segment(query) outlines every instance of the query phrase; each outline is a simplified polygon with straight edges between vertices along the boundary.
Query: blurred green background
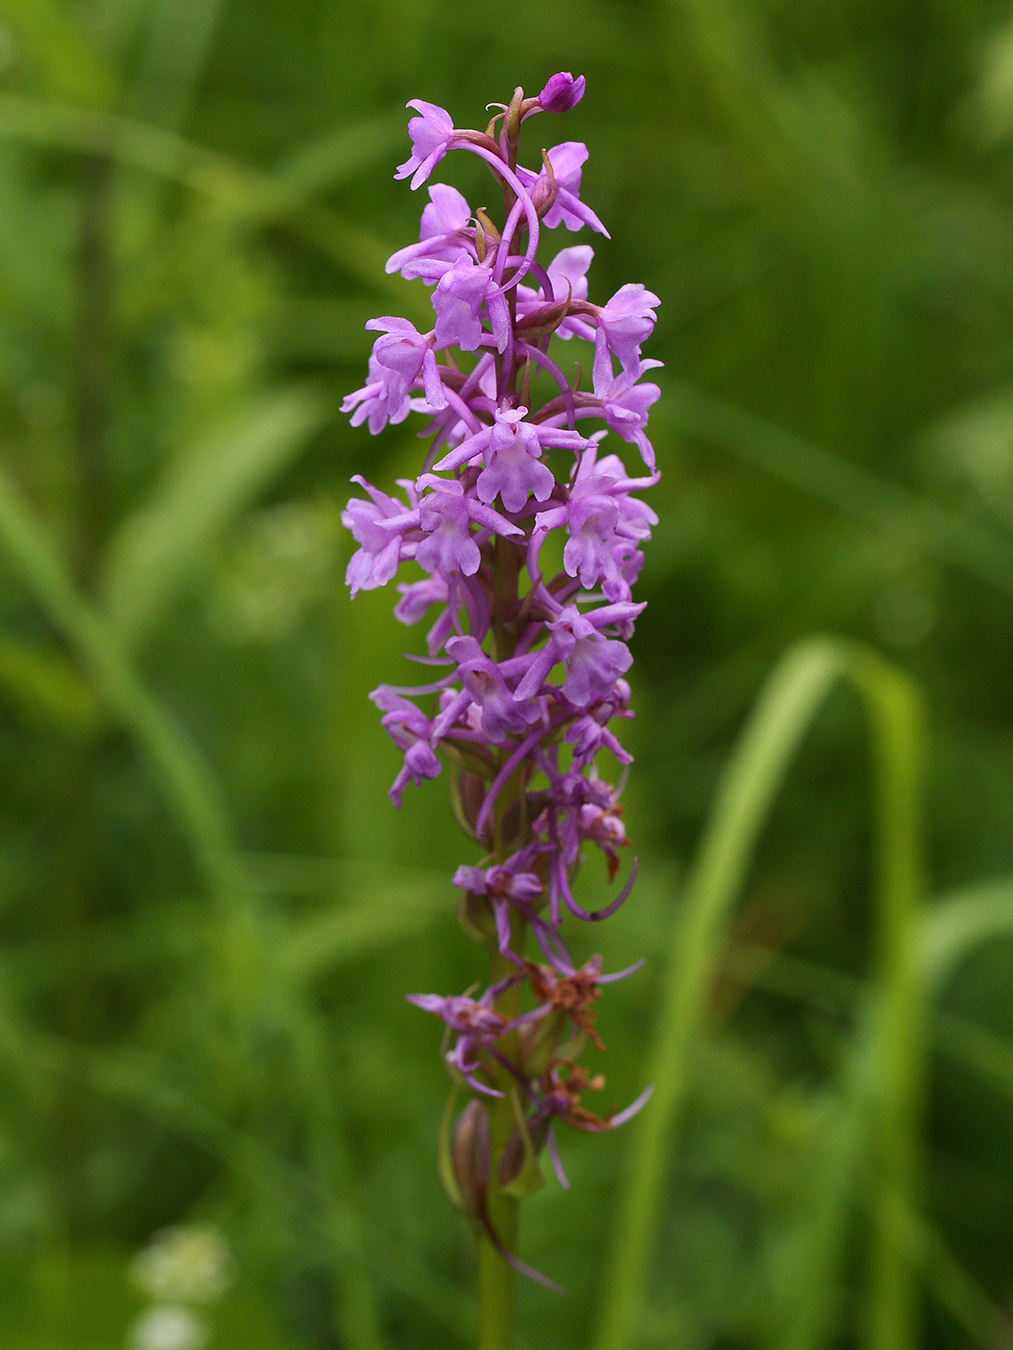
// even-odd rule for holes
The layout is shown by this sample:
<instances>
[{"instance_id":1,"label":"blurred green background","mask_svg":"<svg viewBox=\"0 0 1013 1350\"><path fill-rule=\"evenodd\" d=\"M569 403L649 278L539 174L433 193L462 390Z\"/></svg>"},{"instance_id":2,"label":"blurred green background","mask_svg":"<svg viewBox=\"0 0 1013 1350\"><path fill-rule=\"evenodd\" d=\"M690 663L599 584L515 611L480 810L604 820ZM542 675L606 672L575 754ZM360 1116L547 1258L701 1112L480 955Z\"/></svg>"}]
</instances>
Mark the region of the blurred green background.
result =
<instances>
[{"instance_id":1,"label":"blurred green background","mask_svg":"<svg viewBox=\"0 0 1013 1350\"><path fill-rule=\"evenodd\" d=\"M588 77L581 107L538 134L589 143L583 193L613 233L595 241L592 299L639 280L663 298L652 354L667 363L651 430L665 477L651 499L661 518L641 581L627 821L642 867L634 899L596 940L612 969L647 953L647 970L613 990L602 1013L610 1094L626 1102L643 1086L680 882L729 753L765 675L795 639L825 631L865 641L912 674L925 694L930 729L925 813L932 897L979 888L1004 920L954 966L935 1004L923 1115L920 1213L907 1224L922 1306L913 1342L876 1340L870 1321L868 1196L878 1174L872 1156L848 1172L833 1268L811 1262L847 1099L842 1077L877 939L870 899L872 814L863 712L853 693L834 693L790 770L731 928L668 1177L638 1347L747 1349L1008 1345L1013 1305L1013 999L1013 858L1013 13L997 0L520 0L503 10L441 0L0 0L0 1343L11 1350L118 1347L143 1300L128 1279L130 1255L168 1223L214 1222L234 1250L236 1282L216 1313L214 1345L254 1350L467 1346L473 1321L471 1236L439 1193L432 1156L447 1089L434 1024L404 1003L405 991L460 992L482 973L477 952L455 927L449 870L474 857L451 823L443 779L410 793L399 816L384 797L398 763L365 692L411 674L387 592L346 599L340 511L356 471L384 485L417 469L421 447L404 425L373 439L338 414L340 398L363 382L371 315L425 310L423 287L383 275L387 253L415 238L422 199L391 178L407 151L405 99L444 105L459 125L485 125L484 105L563 68ZM564 1141L573 1192L551 1183L526 1205L523 1256L569 1286L566 1300L529 1285L521 1290L522 1344L530 1350L588 1346L604 1291L617 1195L630 1134ZM495 196L480 164L458 155L441 169L475 203ZM826 1295L822 1320L805 1320L816 1286Z\"/></svg>"}]
</instances>

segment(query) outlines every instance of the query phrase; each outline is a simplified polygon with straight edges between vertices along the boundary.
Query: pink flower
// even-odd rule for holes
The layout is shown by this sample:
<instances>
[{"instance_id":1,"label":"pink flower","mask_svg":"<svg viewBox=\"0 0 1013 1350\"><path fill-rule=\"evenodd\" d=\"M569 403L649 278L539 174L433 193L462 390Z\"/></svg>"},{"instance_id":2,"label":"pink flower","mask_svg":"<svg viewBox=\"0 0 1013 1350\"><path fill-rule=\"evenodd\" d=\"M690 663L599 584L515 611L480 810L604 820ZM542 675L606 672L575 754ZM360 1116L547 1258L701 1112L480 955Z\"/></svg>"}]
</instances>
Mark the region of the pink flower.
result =
<instances>
[{"instance_id":1,"label":"pink flower","mask_svg":"<svg viewBox=\"0 0 1013 1350\"><path fill-rule=\"evenodd\" d=\"M440 762L430 746L431 724L416 706L387 686L382 685L368 695L373 703L384 712L382 724L396 746L405 752L404 764L387 794L396 808L401 809L403 789L411 782L419 786L423 780L437 777L441 770Z\"/></svg>"},{"instance_id":2,"label":"pink flower","mask_svg":"<svg viewBox=\"0 0 1013 1350\"><path fill-rule=\"evenodd\" d=\"M392 381L392 372L380 364L372 354L369 359L367 384L362 388L347 395L341 405L341 412L352 414L350 421L353 428L368 420L369 433L375 435L385 428L388 422L399 425L410 413L410 402L406 392L399 403L396 402L397 390Z\"/></svg>"},{"instance_id":3,"label":"pink flower","mask_svg":"<svg viewBox=\"0 0 1013 1350\"><path fill-rule=\"evenodd\" d=\"M601 404L602 413L609 427L624 440L637 446L648 469L654 474L656 467L654 450L644 431L648 421L648 410L661 396L659 385L652 383L637 383L625 370L616 378L611 373L595 370L594 391ZM662 366L661 362L650 360L639 362L639 374L653 367Z\"/></svg>"},{"instance_id":4,"label":"pink flower","mask_svg":"<svg viewBox=\"0 0 1013 1350\"><path fill-rule=\"evenodd\" d=\"M378 367L382 367L387 405L392 417L402 408L405 399L420 377L429 406L437 410L446 407L446 401L435 358L432 335L421 335L410 321L397 317L384 317L367 321L366 330L380 331L384 334L374 342L373 357Z\"/></svg>"},{"instance_id":5,"label":"pink flower","mask_svg":"<svg viewBox=\"0 0 1013 1350\"><path fill-rule=\"evenodd\" d=\"M411 176L411 189L415 190L426 181L434 168L445 156L454 132L452 120L446 110L422 100L411 100L405 106L416 109L422 115L410 119L408 129L412 142L412 156L398 168L394 179L400 180Z\"/></svg>"},{"instance_id":6,"label":"pink flower","mask_svg":"<svg viewBox=\"0 0 1013 1350\"><path fill-rule=\"evenodd\" d=\"M625 284L599 311L594 366L595 379L604 378L612 373L610 353L618 357L624 371L634 380L638 377L640 366L640 346L653 332L657 317L653 307L660 303L660 299L640 284Z\"/></svg>"},{"instance_id":7,"label":"pink flower","mask_svg":"<svg viewBox=\"0 0 1013 1350\"><path fill-rule=\"evenodd\" d=\"M435 184L428 189L431 201L422 212L419 242L398 250L388 259L385 270L388 274L400 271L407 277L414 275L403 271L406 264L420 258L451 262L460 255L462 248L473 247L468 227L472 212L466 200L454 187L443 184Z\"/></svg>"},{"instance_id":8,"label":"pink flower","mask_svg":"<svg viewBox=\"0 0 1013 1350\"><path fill-rule=\"evenodd\" d=\"M584 96L586 78L582 75L575 78L568 72L561 72L550 77L538 96L538 101L543 111L551 113L562 113L570 110L578 104Z\"/></svg>"},{"instance_id":9,"label":"pink flower","mask_svg":"<svg viewBox=\"0 0 1013 1350\"><path fill-rule=\"evenodd\" d=\"M475 638L459 635L446 643L447 652L457 663L457 673L465 688L441 712L433 726L433 739L438 740L446 733L471 703L481 710L481 728L493 743L500 744L511 734L522 734L539 716L538 707L532 704L525 706L515 699L507 685L503 669L489 658Z\"/></svg>"},{"instance_id":10,"label":"pink flower","mask_svg":"<svg viewBox=\"0 0 1013 1350\"><path fill-rule=\"evenodd\" d=\"M456 345L463 351L475 351L480 344L483 334L480 312L492 281L491 269L475 263L463 252L440 278L433 296L433 305L437 316L436 339L440 347Z\"/></svg>"},{"instance_id":11,"label":"pink flower","mask_svg":"<svg viewBox=\"0 0 1013 1350\"><path fill-rule=\"evenodd\" d=\"M363 477L357 475L351 480L364 488L371 500L351 498L341 516L342 522L361 546L348 563L345 582L351 589L352 599L361 590L369 590L383 586L395 575L402 557L407 555L403 532L384 529L380 522L393 519L406 513L406 505L369 484Z\"/></svg>"},{"instance_id":12,"label":"pink flower","mask_svg":"<svg viewBox=\"0 0 1013 1350\"><path fill-rule=\"evenodd\" d=\"M467 497L460 482L440 479L430 473L419 479L419 488L430 487L430 491L419 503L418 522L427 537L417 545L416 560L427 571L441 573L445 578L457 575L472 576L478 569L481 557L479 548L470 531L472 522L503 536L522 535L521 530L489 507Z\"/></svg>"},{"instance_id":13,"label":"pink flower","mask_svg":"<svg viewBox=\"0 0 1013 1350\"><path fill-rule=\"evenodd\" d=\"M555 484L554 476L548 468L539 462L542 450L537 427L523 422L528 409L521 408L509 412L497 413L495 426L490 433L485 459L487 466L479 476L476 486L478 496L484 503L492 503L498 495L505 510L518 513L526 505L529 490L538 501L544 501L550 494Z\"/></svg>"},{"instance_id":14,"label":"pink flower","mask_svg":"<svg viewBox=\"0 0 1013 1350\"><path fill-rule=\"evenodd\" d=\"M561 224L571 231L579 230L585 224L608 237L608 232L595 213L579 199L582 167L588 157L587 145L577 142L564 142L550 149L547 154L555 182L555 200L545 215L543 223L548 228L555 228ZM539 175L519 166L516 174L538 202L540 193L545 200L552 191L552 184L544 168Z\"/></svg>"}]
</instances>

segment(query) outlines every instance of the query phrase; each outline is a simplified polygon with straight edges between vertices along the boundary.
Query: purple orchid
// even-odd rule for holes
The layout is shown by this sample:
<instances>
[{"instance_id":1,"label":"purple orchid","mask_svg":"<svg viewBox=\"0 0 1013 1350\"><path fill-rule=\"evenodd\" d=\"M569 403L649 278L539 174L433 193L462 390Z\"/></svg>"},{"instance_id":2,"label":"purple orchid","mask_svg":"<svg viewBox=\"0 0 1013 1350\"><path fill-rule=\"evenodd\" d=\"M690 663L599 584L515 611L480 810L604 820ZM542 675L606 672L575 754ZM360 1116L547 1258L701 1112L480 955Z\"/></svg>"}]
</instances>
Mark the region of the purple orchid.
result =
<instances>
[{"instance_id":1,"label":"purple orchid","mask_svg":"<svg viewBox=\"0 0 1013 1350\"><path fill-rule=\"evenodd\" d=\"M586 225L609 238L608 231L591 208L581 201L579 196L583 165L588 157L587 146L579 142L564 142L548 151L547 157L551 168L551 177L545 168L538 175L524 168L518 168L518 178L531 190L534 199L552 203L544 215L543 224L549 229L564 225L568 230L575 231Z\"/></svg>"},{"instance_id":2,"label":"purple orchid","mask_svg":"<svg viewBox=\"0 0 1013 1350\"><path fill-rule=\"evenodd\" d=\"M476 351L484 336L480 315L483 305L487 307L499 351L505 350L509 318L505 302L491 309L489 292L493 282L491 269L473 262L467 255L462 253L453 264L444 271L437 284L433 297L433 305L437 316L436 331L437 342L441 347L456 345L463 351Z\"/></svg>"},{"instance_id":3,"label":"purple orchid","mask_svg":"<svg viewBox=\"0 0 1013 1350\"><path fill-rule=\"evenodd\" d=\"M385 522L405 516L406 508L404 504L368 484L359 474L351 480L360 484L369 495L369 501L351 497L341 517L342 522L361 546L349 562L346 572L346 583L354 596L360 590L368 590L383 586L396 575L402 556L411 556L402 533L383 528Z\"/></svg>"},{"instance_id":4,"label":"purple orchid","mask_svg":"<svg viewBox=\"0 0 1013 1350\"><path fill-rule=\"evenodd\" d=\"M383 335L374 342L373 358L384 382L384 392L389 414L392 418L401 410L407 397L409 389L415 387L420 379L429 406L436 410L446 406L446 399L435 358L433 335L421 335L409 320L393 317L385 317L367 321L366 330L381 331Z\"/></svg>"},{"instance_id":5,"label":"purple orchid","mask_svg":"<svg viewBox=\"0 0 1013 1350\"><path fill-rule=\"evenodd\" d=\"M413 275L405 271L405 265L419 259L452 262L458 257L462 249L473 248L474 230L469 229L471 211L466 199L453 187L443 184L435 184L429 188L430 203L422 212L419 242L399 250L388 259L385 270L389 274L400 271L408 280Z\"/></svg>"},{"instance_id":6,"label":"purple orchid","mask_svg":"<svg viewBox=\"0 0 1013 1350\"><path fill-rule=\"evenodd\" d=\"M400 808L404 788L411 782L418 786L423 780L438 777L442 767L429 742L432 731L432 724L413 703L388 687L381 686L370 694L371 699L383 712L382 724L394 743L405 752L404 764L388 794L396 807Z\"/></svg>"},{"instance_id":7,"label":"purple orchid","mask_svg":"<svg viewBox=\"0 0 1013 1350\"><path fill-rule=\"evenodd\" d=\"M425 496L420 498L418 510L410 514L427 536L416 548L416 560L425 570L449 577L462 573L469 577L477 572L481 559L481 551L471 531L472 524L478 524L495 535L520 536L523 532L515 525L487 506L469 496L460 481L441 479L432 474L425 474L418 481L418 489L429 488ZM399 528L402 517L386 523L386 528Z\"/></svg>"},{"instance_id":8,"label":"purple orchid","mask_svg":"<svg viewBox=\"0 0 1013 1350\"><path fill-rule=\"evenodd\" d=\"M412 154L406 162L399 166L395 175L397 181L411 176L411 189L415 190L424 183L438 163L445 157L454 133L453 123L448 113L436 105L420 100L411 100L405 106L416 109L420 115L409 120L409 132L412 142Z\"/></svg>"},{"instance_id":9,"label":"purple orchid","mask_svg":"<svg viewBox=\"0 0 1013 1350\"><path fill-rule=\"evenodd\" d=\"M397 424L405 420L411 409L407 393L391 408L391 372L389 368L382 366L372 354L369 360L369 380L364 387L346 396L341 405L341 412L351 413L351 426L357 426L368 420L369 433L376 435L385 428L388 423Z\"/></svg>"},{"instance_id":10,"label":"purple orchid","mask_svg":"<svg viewBox=\"0 0 1013 1350\"><path fill-rule=\"evenodd\" d=\"M490 1048L513 1027L507 1018L482 1001L476 1001L466 996L453 996L445 998L431 994L406 995L409 1002L441 1018L458 1036L455 1046L446 1056L448 1066L460 1073L468 1085L476 1091L489 1096L503 1096L501 1092L478 1079L476 1075L483 1067L481 1052Z\"/></svg>"},{"instance_id":11,"label":"purple orchid","mask_svg":"<svg viewBox=\"0 0 1013 1350\"><path fill-rule=\"evenodd\" d=\"M595 361L595 378L603 379L612 374L610 355L616 355L624 371L634 379L638 377L640 365L640 346L652 335L657 318L654 307L660 303L659 298L640 284L622 286L609 302L598 310Z\"/></svg>"},{"instance_id":12,"label":"purple orchid","mask_svg":"<svg viewBox=\"0 0 1013 1350\"><path fill-rule=\"evenodd\" d=\"M524 422L526 407L507 412L497 413L497 422L490 435L488 448L485 454L486 467L477 479L476 490L480 500L491 504L499 495L505 510L515 513L520 512L526 503L529 490L538 502L546 501L555 486L555 478L549 469L539 461L543 449L537 427Z\"/></svg>"},{"instance_id":13,"label":"purple orchid","mask_svg":"<svg viewBox=\"0 0 1013 1350\"><path fill-rule=\"evenodd\" d=\"M485 895L530 903L544 893L545 885L534 872L519 870L528 863L530 850L516 855L504 864L484 869L471 866L460 866L453 877L453 885L477 895Z\"/></svg>"},{"instance_id":14,"label":"purple orchid","mask_svg":"<svg viewBox=\"0 0 1013 1350\"><path fill-rule=\"evenodd\" d=\"M654 330L658 297L638 283L623 286L602 306L588 300L589 245L565 247L544 267L537 258L541 229L606 228L579 196L587 147L571 140L548 149L538 172L516 163L522 123L537 113L565 114L584 97L584 77L558 71L532 99L518 89L485 130L457 130L445 109L413 99L412 155L396 172L418 189L452 150L473 153L487 164L505 197L499 224L446 183L432 184L416 242L391 255L386 270L430 285L435 327L424 334L404 318L379 318L366 386L345 398L342 409L375 434L414 411L425 414L431 446L416 480L399 482L403 499L355 478L365 495L351 498L342 517L358 545L346 572L352 594L386 585L406 563L416 572L399 582L395 617L407 625L429 621L421 664L436 668L433 682L408 689L382 685L370 695L403 759L388 795L399 807L405 790L449 769L455 816L483 856L455 871L461 923L493 955L496 975L477 997L410 994L410 1002L442 1019L455 1040L446 1060L457 1086L473 1094L453 1131L452 1193L506 1263L549 1286L501 1241L499 1220L543 1147L566 1185L553 1127L561 1122L591 1133L618 1127L640 1110L650 1089L622 1112L596 1116L580 1100L605 1080L573 1061L585 1043L603 1050L593 1019L602 988L631 971L605 976L600 955L577 967L569 952L564 924L602 921L624 904L636 879L636 858L619 884L620 858L628 842L617 788L600 775L597 757L605 751L624 767L632 762L616 731L630 718L630 640L643 606L631 597L656 515L638 495L659 479L646 426L660 387L641 378L660 362L641 359L641 347ZM600 909L588 909L576 891L582 852L599 850L616 893ZM563 370L551 342L577 337L594 344L591 391ZM600 451L610 431L639 451L649 473L633 478L620 455ZM542 576L554 536L563 571ZM533 937L543 960L535 963L524 950ZM588 419L602 428L583 434Z\"/></svg>"},{"instance_id":15,"label":"purple orchid","mask_svg":"<svg viewBox=\"0 0 1013 1350\"><path fill-rule=\"evenodd\" d=\"M538 709L528 700L520 701L508 688L507 677L516 670L517 661L496 665L475 639L464 635L449 639L446 645L448 653L457 663L457 673L464 687L456 699L451 700L434 723L433 740L439 740L460 715L472 706L481 710L481 728L492 743L501 745L509 734L524 734L539 715Z\"/></svg>"},{"instance_id":16,"label":"purple orchid","mask_svg":"<svg viewBox=\"0 0 1013 1350\"><path fill-rule=\"evenodd\" d=\"M594 384L595 395L600 401L601 412L609 428L617 433L623 440L636 445L649 471L654 474L656 464L654 450L644 431L648 420L648 410L661 396L659 385L652 383L638 383L625 370L616 378L611 373L602 371ZM639 373L663 363L649 360L640 362Z\"/></svg>"},{"instance_id":17,"label":"purple orchid","mask_svg":"<svg viewBox=\"0 0 1013 1350\"><path fill-rule=\"evenodd\" d=\"M579 76L575 79L569 72L561 72L550 77L538 96L538 102L542 111L553 113L563 113L571 110L582 100L585 89L585 76Z\"/></svg>"}]
</instances>

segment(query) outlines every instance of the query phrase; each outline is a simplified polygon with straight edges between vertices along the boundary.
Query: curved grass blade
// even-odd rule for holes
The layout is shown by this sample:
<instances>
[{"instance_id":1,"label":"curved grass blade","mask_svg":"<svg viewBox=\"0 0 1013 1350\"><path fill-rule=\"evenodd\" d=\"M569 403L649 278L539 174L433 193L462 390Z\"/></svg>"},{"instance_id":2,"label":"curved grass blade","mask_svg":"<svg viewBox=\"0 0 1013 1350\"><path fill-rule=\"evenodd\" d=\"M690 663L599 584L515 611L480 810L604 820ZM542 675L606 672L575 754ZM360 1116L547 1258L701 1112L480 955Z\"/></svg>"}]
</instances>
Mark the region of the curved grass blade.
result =
<instances>
[{"instance_id":1,"label":"curved grass blade","mask_svg":"<svg viewBox=\"0 0 1013 1350\"><path fill-rule=\"evenodd\" d=\"M0 692L31 721L48 725L68 735L87 739L101 728L105 715L89 685L62 652L56 648L6 634L0 637Z\"/></svg>"},{"instance_id":2,"label":"curved grass blade","mask_svg":"<svg viewBox=\"0 0 1013 1350\"><path fill-rule=\"evenodd\" d=\"M1013 878L1004 878L978 885L945 898L927 913L922 936L921 954L927 978L935 988L940 988L951 975L958 964L981 942L1013 933Z\"/></svg>"},{"instance_id":3,"label":"curved grass blade","mask_svg":"<svg viewBox=\"0 0 1013 1350\"><path fill-rule=\"evenodd\" d=\"M402 146L405 139L404 113L399 109L396 113L385 113L347 125L343 125L321 138L303 146L275 169L274 179L280 199L294 205L334 188L359 171Z\"/></svg>"},{"instance_id":4,"label":"curved grass blade","mask_svg":"<svg viewBox=\"0 0 1013 1350\"><path fill-rule=\"evenodd\" d=\"M234 898L248 889L244 869L234 847L227 815L215 783L200 754L173 725L145 687L105 621L79 594L63 561L46 531L4 470L0 468L0 547L57 629L63 634L93 676L95 688L114 716L134 738L155 767L169 807L192 848L197 865L213 893Z\"/></svg>"},{"instance_id":5,"label":"curved grass blade","mask_svg":"<svg viewBox=\"0 0 1013 1350\"><path fill-rule=\"evenodd\" d=\"M398 275L387 276L383 267L393 249L370 231L347 221L334 211L304 201L281 176L264 173L164 129L137 120L88 109L63 106L14 94L1 94L0 99L0 137L69 151L99 154L211 197L251 223L278 222L373 291L387 293L420 322L432 312L427 299ZM296 166L295 173L312 177L313 166Z\"/></svg>"},{"instance_id":6,"label":"curved grass blade","mask_svg":"<svg viewBox=\"0 0 1013 1350\"><path fill-rule=\"evenodd\" d=\"M694 1046L704 1031L708 998L730 916L747 874L760 833L790 764L822 702L837 681L845 677L861 692L869 711L876 769L877 867L877 983L869 1020L870 1050L853 1059L846 1096L857 1104L848 1115L856 1138L841 1140L842 1177L828 1182L831 1195L845 1195L864 1126L857 1103L865 1097L861 1081L870 1072L877 1109L874 1120L879 1167L892 1192L908 1199L916 1186L916 1129L923 1049L924 995L915 929L922 886L918 806L921 742L919 698L908 680L870 652L855 645L829 639L805 641L790 652L769 679L722 780L671 937L653 1063L654 1101L637 1128L630 1173L623 1195L596 1350L624 1350L637 1344L639 1315L646 1290L670 1155L685 1110ZM896 1206L883 1200L877 1209L874 1229L868 1345L876 1350L899 1350L912 1344L914 1317L910 1263L895 1219ZM825 1201L823 1282L831 1281L847 1207ZM826 1299L811 1318L811 1334L796 1338L796 1350L821 1344Z\"/></svg>"},{"instance_id":7,"label":"curved grass blade","mask_svg":"<svg viewBox=\"0 0 1013 1350\"><path fill-rule=\"evenodd\" d=\"M119 638L129 646L142 642L190 577L213 542L266 485L283 471L326 417L326 408L319 395L300 385L269 394L218 424L172 462L148 503L127 517L110 543L104 565L103 589L106 612Z\"/></svg>"},{"instance_id":8,"label":"curved grass blade","mask_svg":"<svg viewBox=\"0 0 1013 1350\"><path fill-rule=\"evenodd\" d=\"M44 85L52 95L94 106L110 106L118 94L119 80L109 64L100 56L95 44L86 38L83 26L75 23L55 0L0 0L0 15L17 36L19 43L30 56L34 67L42 76Z\"/></svg>"},{"instance_id":9,"label":"curved grass blade","mask_svg":"<svg viewBox=\"0 0 1013 1350\"><path fill-rule=\"evenodd\" d=\"M781 427L681 381L667 383L659 417L667 417L670 423L859 519L897 537L983 581L1004 594L1013 596L1013 544L1001 532L990 530L922 498L852 462Z\"/></svg>"}]
</instances>

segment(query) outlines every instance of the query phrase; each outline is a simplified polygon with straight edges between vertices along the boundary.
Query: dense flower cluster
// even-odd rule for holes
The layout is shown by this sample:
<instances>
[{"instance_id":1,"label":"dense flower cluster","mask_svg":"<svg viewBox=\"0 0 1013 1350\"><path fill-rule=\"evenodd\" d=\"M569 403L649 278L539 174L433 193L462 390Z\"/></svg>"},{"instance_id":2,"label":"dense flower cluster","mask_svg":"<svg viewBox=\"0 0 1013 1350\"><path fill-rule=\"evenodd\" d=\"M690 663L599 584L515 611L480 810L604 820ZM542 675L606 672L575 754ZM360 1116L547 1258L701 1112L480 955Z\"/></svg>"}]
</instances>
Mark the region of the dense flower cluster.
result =
<instances>
[{"instance_id":1,"label":"dense flower cluster","mask_svg":"<svg viewBox=\"0 0 1013 1350\"><path fill-rule=\"evenodd\" d=\"M456 818L487 856L455 874L464 928L493 951L494 982L479 997L414 994L410 1000L443 1020L453 1040L446 1060L457 1082L475 1094L459 1121L449 1157L459 1203L489 1229L484 1197L490 1184L522 1193L525 1166L545 1147L566 1186L552 1129L557 1120L590 1132L616 1127L639 1109L647 1093L622 1112L596 1116L580 1100L604 1081L573 1062L588 1041L601 1048L593 1020L601 987L629 972L604 974L599 955L577 967L561 933L565 914L593 923L613 913L628 895L637 867L608 906L591 912L573 893L583 846L600 847L613 880L626 839L617 788L600 777L594 759L605 749L623 767L631 761L611 727L629 716L629 639L643 606L631 597L656 515L636 494L658 481L647 413L661 391L642 377L659 362L641 358L641 345L653 330L658 298L639 284L624 285L603 305L588 300L589 245L564 247L545 267L536 260L542 229L608 231L579 195L586 146L567 141L544 152L537 172L516 163L521 124L539 112L564 113L580 102L585 81L560 72L532 99L519 89L483 131L456 129L447 111L418 99L410 103L412 153L395 175L419 189L451 149L464 149L485 160L505 195L501 226L446 184L430 185L418 241L391 256L386 270L428 283L436 322L427 333L401 317L378 317L367 384L346 399L342 409L375 433L415 412L427 415L431 447L418 480L398 482L404 496L389 495L358 477L364 496L351 498L343 519L359 544L346 573L353 594L391 582L403 564L413 564L414 578L398 584L397 619L413 625L432 613L423 663L444 670L434 682L412 689L381 686L371 696L405 761L389 793L396 806L407 786L449 770ZM549 352L551 338L592 342L591 391L568 379ZM514 1098L518 1128L498 1159L489 1160L486 1100ZM638 477L600 443L610 430L633 448L645 467ZM528 930L540 945L540 962L523 952ZM554 552L561 569L551 575L542 560ZM548 386L538 407L536 387Z\"/></svg>"}]
</instances>

